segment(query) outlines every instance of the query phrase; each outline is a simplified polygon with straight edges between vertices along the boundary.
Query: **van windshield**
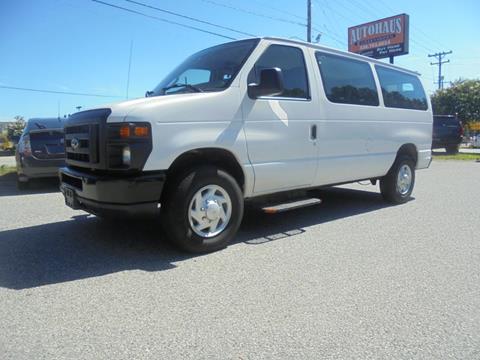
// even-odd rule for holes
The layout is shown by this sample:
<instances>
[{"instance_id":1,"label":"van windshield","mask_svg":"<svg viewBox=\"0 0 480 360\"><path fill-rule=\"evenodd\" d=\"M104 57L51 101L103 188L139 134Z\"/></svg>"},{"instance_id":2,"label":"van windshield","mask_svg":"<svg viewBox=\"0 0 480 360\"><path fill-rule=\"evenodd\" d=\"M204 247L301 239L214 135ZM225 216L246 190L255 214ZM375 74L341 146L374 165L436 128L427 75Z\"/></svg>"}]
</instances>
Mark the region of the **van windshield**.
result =
<instances>
[{"instance_id":1,"label":"van windshield","mask_svg":"<svg viewBox=\"0 0 480 360\"><path fill-rule=\"evenodd\" d=\"M220 45L203 50L189 57L166 77L153 91L148 93L149 96L167 95L190 92L206 92L221 91L227 88L232 82L242 66L257 44L259 39L249 39Z\"/></svg>"}]
</instances>

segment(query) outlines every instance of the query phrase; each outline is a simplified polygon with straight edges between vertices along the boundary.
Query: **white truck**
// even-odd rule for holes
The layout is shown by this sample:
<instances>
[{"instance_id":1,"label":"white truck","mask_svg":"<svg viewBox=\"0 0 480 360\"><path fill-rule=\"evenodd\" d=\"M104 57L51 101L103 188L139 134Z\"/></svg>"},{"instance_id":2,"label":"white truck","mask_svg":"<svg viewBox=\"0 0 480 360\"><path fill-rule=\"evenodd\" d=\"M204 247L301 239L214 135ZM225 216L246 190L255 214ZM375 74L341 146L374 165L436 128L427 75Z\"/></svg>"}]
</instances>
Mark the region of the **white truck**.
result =
<instances>
[{"instance_id":1,"label":"white truck","mask_svg":"<svg viewBox=\"0 0 480 360\"><path fill-rule=\"evenodd\" d=\"M170 239L183 249L193 252L209 252L225 247L235 235L241 223L245 200L274 198L315 188L364 180L379 181L382 196L391 203L405 203L413 191L416 170L429 167L431 161L432 125L431 105L417 73L362 56L308 43L278 38L266 37L232 42L212 47L194 54L178 66L154 90L146 92L146 97L79 112L70 117L65 126L66 166L60 170L61 188L68 206L99 215L116 213L138 215L159 213L160 220Z\"/></svg>"}]
</instances>

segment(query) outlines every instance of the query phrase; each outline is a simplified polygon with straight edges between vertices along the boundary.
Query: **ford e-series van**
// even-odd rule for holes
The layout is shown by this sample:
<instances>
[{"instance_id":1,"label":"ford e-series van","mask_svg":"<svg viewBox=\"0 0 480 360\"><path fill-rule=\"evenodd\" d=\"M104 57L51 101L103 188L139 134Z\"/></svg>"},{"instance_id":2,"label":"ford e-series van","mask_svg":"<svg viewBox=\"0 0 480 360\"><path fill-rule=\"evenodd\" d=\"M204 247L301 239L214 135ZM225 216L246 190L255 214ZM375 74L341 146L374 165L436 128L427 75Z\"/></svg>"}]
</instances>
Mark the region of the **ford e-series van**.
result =
<instances>
[{"instance_id":1,"label":"ford e-series van","mask_svg":"<svg viewBox=\"0 0 480 360\"><path fill-rule=\"evenodd\" d=\"M431 106L417 73L358 55L302 42L269 37L231 42L198 52L183 62L144 98L122 102L74 114L65 125L66 167L60 170L61 186L67 205L99 215L117 212L140 215L157 212L169 238L183 249L194 252L207 252L225 247L236 234L242 219L245 200L265 198L269 195L291 193L314 188L363 180L379 181L382 196L391 203L404 203L409 199L414 186L416 169L428 168L431 161L432 126Z\"/></svg>"}]
</instances>

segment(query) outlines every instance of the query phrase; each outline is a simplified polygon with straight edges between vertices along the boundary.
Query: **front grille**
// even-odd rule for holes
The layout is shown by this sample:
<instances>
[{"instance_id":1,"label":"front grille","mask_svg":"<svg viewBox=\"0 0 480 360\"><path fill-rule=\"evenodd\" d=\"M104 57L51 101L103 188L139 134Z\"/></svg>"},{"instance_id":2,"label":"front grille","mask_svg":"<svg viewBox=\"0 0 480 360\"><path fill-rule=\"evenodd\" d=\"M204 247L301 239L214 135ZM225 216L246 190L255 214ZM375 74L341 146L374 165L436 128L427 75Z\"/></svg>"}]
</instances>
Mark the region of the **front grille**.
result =
<instances>
[{"instance_id":1,"label":"front grille","mask_svg":"<svg viewBox=\"0 0 480 360\"><path fill-rule=\"evenodd\" d=\"M65 138L66 156L67 160L72 160L77 162L88 163L87 165L98 163L99 156L98 155L98 140L99 124L86 124L88 125L76 126L65 126Z\"/></svg>"},{"instance_id":2,"label":"front grille","mask_svg":"<svg viewBox=\"0 0 480 360\"><path fill-rule=\"evenodd\" d=\"M106 125L106 120L111 112L110 109L93 110L80 112L73 115L68 119L65 125L65 149L67 165L96 169L102 169L106 167L105 164L106 160L103 155L105 151L103 138Z\"/></svg>"},{"instance_id":3,"label":"front grille","mask_svg":"<svg viewBox=\"0 0 480 360\"><path fill-rule=\"evenodd\" d=\"M88 154L84 154L78 153L67 152L67 159L84 162L89 162L90 160L90 158Z\"/></svg>"},{"instance_id":4,"label":"front grille","mask_svg":"<svg viewBox=\"0 0 480 360\"><path fill-rule=\"evenodd\" d=\"M90 141L87 139L80 139L80 148L88 148L90 145ZM70 147L71 147L71 139L67 139L66 141L65 139L65 146Z\"/></svg>"}]
</instances>

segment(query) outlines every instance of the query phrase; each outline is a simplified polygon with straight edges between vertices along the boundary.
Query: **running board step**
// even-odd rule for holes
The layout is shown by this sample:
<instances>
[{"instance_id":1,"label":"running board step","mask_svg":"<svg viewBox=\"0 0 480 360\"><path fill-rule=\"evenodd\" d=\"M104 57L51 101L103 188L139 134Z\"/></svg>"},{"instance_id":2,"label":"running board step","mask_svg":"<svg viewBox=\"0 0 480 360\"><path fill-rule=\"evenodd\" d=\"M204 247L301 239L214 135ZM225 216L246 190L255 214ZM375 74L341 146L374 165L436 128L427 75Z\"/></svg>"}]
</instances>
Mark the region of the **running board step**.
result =
<instances>
[{"instance_id":1,"label":"running board step","mask_svg":"<svg viewBox=\"0 0 480 360\"><path fill-rule=\"evenodd\" d=\"M318 198L309 198L305 199L299 200L283 203L272 206L262 207L262 211L268 214L274 214L283 212L296 209L320 204L322 200Z\"/></svg>"}]
</instances>

